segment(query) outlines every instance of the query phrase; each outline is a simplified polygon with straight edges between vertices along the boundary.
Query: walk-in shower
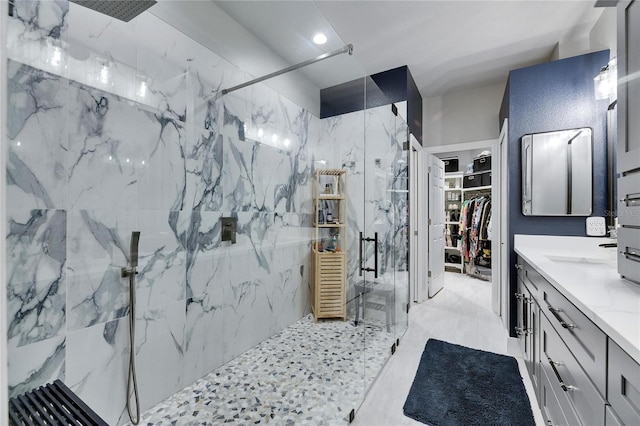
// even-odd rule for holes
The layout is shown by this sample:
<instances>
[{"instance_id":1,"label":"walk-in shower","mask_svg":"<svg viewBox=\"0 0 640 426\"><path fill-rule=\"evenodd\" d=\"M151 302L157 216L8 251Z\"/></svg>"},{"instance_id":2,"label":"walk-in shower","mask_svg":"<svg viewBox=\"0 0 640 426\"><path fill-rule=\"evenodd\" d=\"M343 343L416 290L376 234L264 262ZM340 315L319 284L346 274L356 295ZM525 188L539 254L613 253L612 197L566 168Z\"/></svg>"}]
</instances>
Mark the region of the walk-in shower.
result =
<instances>
[{"instance_id":1,"label":"walk-in shower","mask_svg":"<svg viewBox=\"0 0 640 426\"><path fill-rule=\"evenodd\" d=\"M128 22L66 0L17 0L7 28L7 136L3 141L7 156L6 210L7 290L9 393L12 397L59 379L110 425L145 424L151 415L180 419L249 424L268 417L276 423L345 424L406 329L406 162L406 123L389 102L372 105L370 100L385 98L357 61L356 54L328 25L313 2L160 1ZM348 218L345 229L347 321L311 320L312 178L318 168L344 168L349 175ZM379 245L362 246L363 267L376 269L359 276L358 235L379 235ZM237 220L235 245L223 238L223 217ZM320 26L330 40L323 46L312 45L311 37ZM338 95L326 107L347 107L322 115L326 91ZM283 32L280 44L265 40L275 31ZM268 46L286 46L301 41L280 55ZM257 36L260 24L273 26L265 37ZM171 409L160 413L153 408L164 402ZM249 24L231 12L241 8ZM196 385L203 395L184 391ZM240 45L253 39L255 50ZM302 25L310 15L315 25Z\"/></svg>"}]
</instances>

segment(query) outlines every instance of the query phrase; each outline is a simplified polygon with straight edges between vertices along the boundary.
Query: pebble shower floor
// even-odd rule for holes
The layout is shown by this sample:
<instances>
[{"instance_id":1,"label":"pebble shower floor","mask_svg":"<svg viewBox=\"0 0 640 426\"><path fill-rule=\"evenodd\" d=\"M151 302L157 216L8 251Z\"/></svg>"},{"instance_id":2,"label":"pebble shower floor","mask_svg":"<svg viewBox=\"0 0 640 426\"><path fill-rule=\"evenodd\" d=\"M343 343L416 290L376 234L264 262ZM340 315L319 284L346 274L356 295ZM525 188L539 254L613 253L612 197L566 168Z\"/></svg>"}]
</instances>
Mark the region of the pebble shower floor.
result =
<instances>
[{"instance_id":1,"label":"pebble shower floor","mask_svg":"<svg viewBox=\"0 0 640 426\"><path fill-rule=\"evenodd\" d=\"M348 424L349 412L359 406L367 389L389 356L394 337L377 325L360 323L356 328L353 321L327 320L314 323L313 316L309 314L273 337L261 343L143 413L140 425L217 425L222 424L331 425Z\"/></svg>"}]
</instances>

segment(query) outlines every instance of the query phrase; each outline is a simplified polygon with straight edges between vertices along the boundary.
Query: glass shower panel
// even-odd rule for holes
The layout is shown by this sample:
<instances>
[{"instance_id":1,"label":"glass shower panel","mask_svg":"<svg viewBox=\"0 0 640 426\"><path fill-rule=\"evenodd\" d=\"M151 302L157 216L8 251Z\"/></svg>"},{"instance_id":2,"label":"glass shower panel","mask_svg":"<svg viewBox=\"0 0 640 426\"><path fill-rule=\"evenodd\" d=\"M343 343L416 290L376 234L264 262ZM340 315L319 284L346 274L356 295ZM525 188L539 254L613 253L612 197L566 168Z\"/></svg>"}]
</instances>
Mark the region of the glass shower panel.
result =
<instances>
[{"instance_id":1,"label":"glass shower panel","mask_svg":"<svg viewBox=\"0 0 640 426\"><path fill-rule=\"evenodd\" d=\"M395 296L394 319L396 343L402 338L408 326L408 315L407 308L409 301L409 234L409 170L408 163L409 159L408 140L408 125L399 114L396 118L396 151L393 168L393 180L391 193L393 213L393 263Z\"/></svg>"},{"instance_id":2,"label":"glass shower panel","mask_svg":"<svg viewBox=\"0 0 640 426\"><path fill-rule=\"evenodd\" d=\"M336 338L341 339L345 344L340 346L345 353L340 354L348 369L346 372L335 371L336 379L345 385L341 388L343 412L347 414L352 410L357 410L364 400L367 388L365 381L365 324L362 317L358 315L358 284L363 279L359 275L359 264L360 233L365 215L364 191L365 179L364 167L365 135L364 91L362 89L358 98L359 108L355 111L323 119L324 125L321 140L323 144L326 137L331 143L323 147L333 154L336 160L333 167L347 170L347 241L343 242L343 248L346 252L346 307L347 319L341 333L336 333ZM355 86L364 87L364 78L352 82ZM326 167L324 164L315 167Z\"/></svg>"},{"instance_id":3,"label":"glass shower panel","mask_svg":"<svg viewBox=\"0 0 640 426\"><path fill-rule=\"evenodd\" d=\"M232 249L246 248L243 263L265 258L277 260L270 265L273 286L279 289L280 264L298 256L304 257L305 273L297 295L308 294L309 300L314 297L312 255L312 244L321 243L323 248L331 247L334 228L327 224L319 229L317 242L312 224L318 215L313 197L314 175L319 169L345 169L347 182L346 202L347 218L346 239L339 238L335 246L346 252L346 322L339 318L313 319L308 305L304 318L305 342L303 351L293 350L284 358L284 362L303 366L310 381L298 382L296 376L282 387L290 394L305 394L309 407L296 422L307 418L322 424L348 424L350 410L357 410L365 397L365 322L356 322L356 285L358 278L359 233L364 216L364 184L365 118L364 70L353 55L342 54L230 93L221 98L222 105L195 105L196 114L218 106L224 115L222 151L225 160L237 162L230 172L241 177L233 180L244 188L257 186L255 193L242 199L251 206L239 206L230 214L238 216L238 225L262 239L254 242L263 246L269 244L268 250L254 255L249 239L245 236ZM304 22L315 21L330 40L323 46L312 46L308 49L288 49L277 52L290 66L345 46L348 41L341 40L312 2L218 2L219 7L245 27L262 34L267 45L274 46L286 41L307 39L309 29L293 21L278 27L264 26L281 16L304 16ZM319 90L340 91L346 87L350 112L339 112L341 105L330 104L331 114L314 107L325 101ZM235 79L236 70L223 73L234 80L225 82L227 88L265 74L265 69L255 68ZM319 208L325 217L330 210L337 220L337 202L322 199ZM280 307L270 315L280 317L285 308ZM266 315L257 328L274 319ZM285 417L276 417L275 423L285 422ZM309 106L304 112L297 104ZM311 382L314 392L308 391ZM294 246L290 240L299 240ZM243 195L243 190L233 195ZM249 229L251 223L258 225Z\"/></svg>"},{"instance_id":4,"label":"glass shower panel","mask_svg":"<svg viewBox=\"0 0 640 426\"><path fill-rule=\"evenodd\" d=\"M394 245L394 217L393 198L394 162L396 155L396 123L390 102L386 101L384 95L371 79L367 79L367 108L365 113L364 198L365 219L363 223L363 232L364 236L362 262L370 270L363 273L364 285L360 287L360 297L363 317L365 322L365 353L366 357L365 382L368 388L379 373L390 355L395 339L395 312Z\"/></svg>"}]
</instances>

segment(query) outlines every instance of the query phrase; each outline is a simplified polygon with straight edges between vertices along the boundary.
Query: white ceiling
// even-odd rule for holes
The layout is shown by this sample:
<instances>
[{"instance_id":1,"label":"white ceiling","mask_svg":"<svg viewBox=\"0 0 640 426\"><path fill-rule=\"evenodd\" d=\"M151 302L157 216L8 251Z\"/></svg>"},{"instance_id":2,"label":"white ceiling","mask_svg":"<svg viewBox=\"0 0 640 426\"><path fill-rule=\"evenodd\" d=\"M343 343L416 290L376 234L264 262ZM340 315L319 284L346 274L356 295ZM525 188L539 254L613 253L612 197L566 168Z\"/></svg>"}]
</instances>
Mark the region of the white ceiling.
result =
<instances>
[{"instance_id":1,"label":"white ceiling","mask_svg":"<svg viewBox=\"0 0 640 426\"><path fill-rule=\"evenodd\" d=\"M214 1L218 6L290 64L300 62L349 43L353 44L357 65L342 55L305 69L305 75L319 87L323 88L361 76L363 72L373 74L407 64L423 97L504 82L510 70L549 60L557 43L562 40L584 39L602 12L592 0L504 1L427 1L267 1ZM311 37L318 30L327 32L330 40L325 46L317 47L310 42Z\"/></svg>"}]
</instances>

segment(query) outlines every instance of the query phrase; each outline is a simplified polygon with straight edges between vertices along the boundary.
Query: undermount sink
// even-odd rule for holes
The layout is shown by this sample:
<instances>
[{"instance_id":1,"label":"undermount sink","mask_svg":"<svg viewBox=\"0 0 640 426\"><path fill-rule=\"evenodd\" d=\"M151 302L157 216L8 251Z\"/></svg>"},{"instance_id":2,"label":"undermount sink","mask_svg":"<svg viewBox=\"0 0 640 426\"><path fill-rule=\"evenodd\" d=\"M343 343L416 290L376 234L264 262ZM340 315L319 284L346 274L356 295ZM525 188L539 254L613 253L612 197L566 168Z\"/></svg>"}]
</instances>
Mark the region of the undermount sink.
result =
<instances>
[{"instance_id":1,"label":"undermount sink","mask_svg":"<svg viewBox=\"0 0 640 426\"><path fill-rule=\"evenodd\" d=\"M548 259L554 262L565 263L569 263L585 265L596 265L605 266L616 267L616 260L612 259L601 258L593 257L575 256L557 255L545 255Z\"/></svg>"}]
</instances>

